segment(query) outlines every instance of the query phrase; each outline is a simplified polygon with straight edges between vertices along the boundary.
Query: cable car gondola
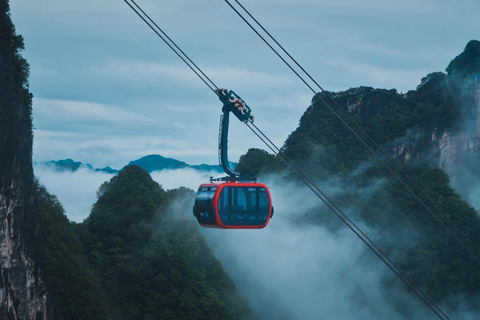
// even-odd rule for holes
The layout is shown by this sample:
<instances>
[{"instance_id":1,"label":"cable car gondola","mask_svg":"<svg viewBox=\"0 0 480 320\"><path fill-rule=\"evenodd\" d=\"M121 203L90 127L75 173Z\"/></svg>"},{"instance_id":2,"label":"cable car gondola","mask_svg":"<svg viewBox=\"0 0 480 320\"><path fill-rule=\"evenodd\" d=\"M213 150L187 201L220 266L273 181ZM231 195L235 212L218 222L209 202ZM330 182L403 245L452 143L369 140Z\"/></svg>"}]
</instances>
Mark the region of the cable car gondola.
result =
<instances>
[{"instance_id":1,"label":"cable car gondola","mask_svg":"<svg viewBox=\"0 0 480 320\"><path fill-rule=\"evenodd\" d=\"M229 166L227 151L227 143L229 119L229 112L234 113L241 122L253 122L253 116L249 107L232 90L220 89L215 91L224 105L220 123L219 144L219 161L228 176L215 179L211 178L209 183L201 184L196 194L193 213L201 226L212 228L237 229L260 229L266 226L273 215L273 209L270 192L265 184L256 182L256 178L249 178L239 177Z\"/></svg>"},{"instance_id":2,"label":"cable car gondola","mask_svg":"<svg viewBox=\"0 0 480 320\"><path fill-rule=\"evenodd\" d=\"M205 227L218 228L229 228L244 229L263 228L268 224L273 212L271 197L267 186L261 183L253 182L249 182L227 181L229 182L217 183L212 182L200 185L195 198L194 213L200 224Z\"/></svg>"}]
</instances>

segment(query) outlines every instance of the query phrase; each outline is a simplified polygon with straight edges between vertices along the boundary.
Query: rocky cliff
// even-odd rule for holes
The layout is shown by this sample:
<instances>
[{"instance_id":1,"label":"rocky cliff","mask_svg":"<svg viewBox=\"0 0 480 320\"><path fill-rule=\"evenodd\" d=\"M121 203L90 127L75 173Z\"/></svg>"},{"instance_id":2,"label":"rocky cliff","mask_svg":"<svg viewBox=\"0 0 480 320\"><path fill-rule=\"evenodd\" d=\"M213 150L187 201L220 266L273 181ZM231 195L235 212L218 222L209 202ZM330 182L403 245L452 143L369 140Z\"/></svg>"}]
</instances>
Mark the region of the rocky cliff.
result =
<instances>
[{"instance_id":1,"label":"rocky cliff","mask_svg":"<svg viewBox=\"0 0 480 320\"><path fill-rule=\"evenodd\" d=\"M372 132L383 127L384 135L387 139L378 136L373 138L393 157L408 162L420 159L428 159L433 161L451 176L452 180L461 179L458 167L470 167L473 162L480 160L480 41L472 40L467 45L464 51L453 60L446 69L447 73L437 72L427 75L416 89L402 95L393 90L374 89L365 87L355 88L339 93L333 93L336 100L340 102L351 116L358 115L365 126L367 132Z\"/></svg>"},{"instance_id":2,"label":"rocky cliff","mask_svg":"<svg viewBox=\"0 0 480 320\"><path fill-rule=\"evenodd\" d=\"M37 226L34 199L34 179L32 165L32 133L31 106L32 96L29 91L27 82L28 74L28 65L18 52L24 47L22 37L15 35L15 30L10 18L8 1L0 1L0 162L0 315L0 319L54 319L53 308L49 308L50 302L45 285L40 274L40 269L37 264L37 250L36 246Z\"/></svg>"},{"instance_id":3,"label":"rocky cliff","mask_svg":"<svg viewBox=\"0 0 480 320\"><path fill-rule=\"evenodd\" d=\"M365 87L355 88L332 95L345 110L360 123L366 131L390 156L404 163L415 162L429 162L446 172L450 179L452 187L475 207L480 209L480 41L472 40L466 46L463 52L453 59L446 69L447 73L435 72L424 77L417 88L402 95L393 90L376 89Z\"/></svg>"},{"instance_id":4,"label":"rocky cliff","mask_svg":"<svg viewBox=\"0 0 480 320\"><path fill-rule=\"evenodd\" d=\"M438 140L440 152L440 167L447 172L451 171L461 158L467 154L480 154L480 83L477 77L472 77L465 85L467 92L462 92L462 97L470 96L469 99L462 99L466 100L462 106L462 111L466 116L462 118L457 129L452 132L446 130Z\"/></svg>"},{"instance_id":5,"label":"rocky cliff","mask_svg":"<svg viewBox=\"0 0 480 320\"><path fill-rule=\"evenodd\" d=\"M439 167L445 171L451 178L452 185L464 198L468 200L477 208L480 203L478 200L479 193L478 188L480 177L480 41L471 40L467 45L464 51L453 60L446 69L449 85L453 93L457 98L460 108L460 113L455 126L437 135L438 139L439 153Z\"/></svg>"}]
</instances>

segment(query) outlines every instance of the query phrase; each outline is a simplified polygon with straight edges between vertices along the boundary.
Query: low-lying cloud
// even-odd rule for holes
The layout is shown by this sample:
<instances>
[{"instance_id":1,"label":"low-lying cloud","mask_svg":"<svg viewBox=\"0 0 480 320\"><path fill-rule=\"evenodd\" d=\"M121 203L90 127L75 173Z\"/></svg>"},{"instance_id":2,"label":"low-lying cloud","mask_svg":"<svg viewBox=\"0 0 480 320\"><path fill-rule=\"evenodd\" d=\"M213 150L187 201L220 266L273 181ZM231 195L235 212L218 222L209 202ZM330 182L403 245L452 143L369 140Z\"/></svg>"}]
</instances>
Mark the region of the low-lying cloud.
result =
<instances>
[{"instance_id":1,"label":"low-lying cloud","mask_svg":"<svg viewBox=\"0 0 480 320\"><path fill-rule=\"evenodd\" d=\"M224 230L199 228L216 256L260 319L306 319L366 320L377 319L434 319L435 315L422 304L415 295L407 290L401 282L385 282L393 277L391 271L358 240L356 236L345 227L332 231L325 225L311 222L305 212L316 210L326 215L331 215L311 192L294 181L288 181L278 177L263 180L269 186L276 213L267 227L261 230ZM58 172L46 167L35 166L35 174L51 193L55 194L63 205L69 220L80 222L87 217L96 198L95 193L102 183L110 179L113 175L82 169L75 172ZM150 174L165 190L185 186L194 190L212 175L219 176L213 172L201 172L189 168L185 169L157 171ZM464 319L475 319L469 310L460 309L449 315ZM330 196L343 191L332 182L321 186ZM357 222L365 233L370 235L376 232Z\"/></svg>"},{"instance_id":2,"label":"low-lying cloud","mask_svg":"<svg viewBox=\"0 0 480 320\"><path fill-rule=\"evenodd\" d=\"M286 184L278 179L273 179L266 182L270 187L276 213L267 227L261 230L221 230L201 229L217 257L261 319L372 319L430 319L429 310L420 305L415 296L395 286L387 290L384 285L384 279L391 274L390 270L360 242L356 236L345 227L334 233L325 226L310 224L304 212L313 208L324 209L317 198L313 196L310 190L291 182ZM368 227L361 227L368 235ZM404 304L402 311L396 309ZM331 215L326 210L324 214Z\"/></svg>"},{"instance_id":3,"label":"low-lying cloud","mask_svg":"<svg viewBox=\"0 0 480 320\"><path fill-rule=\"evenodd\" d=\"M34 165L35 175L38 179L47 189L50 193L55 195L63 205L66 215L71 221L80 222L87 218L90 213L92 205L97 201L96 192L102 183L111 179L115 175L102 172L97 172L87 169L80 169L74 172L66 171L61 172L43 165ZM174 189L183 186L191 189L196 190L201 183L208 182L210 176L217 177L221 174L215 171L210 172L204 171L199 171L189 168L184 169L155 171L151 174L152 178L160 184L165 190Z\"/></svg>"},{"instance_id":4,"label":"low-lying cloud","mask_svg":"<svg viewBox=\"0 0 480 320\"><path fill-rule=\"evenodd\" d=\"M35 175L38 179L40 183L46 187L49 193L54 194L59 200L63 206L66 214L70 221L81 222L89 216L92 206L96 200L96 192L102 183L111 179L114 175L101 172L96 172L86 169L80 169L74 172L65 171L61 172L55 170L41 165L34 166Z\"/></svg>"}]
</instances>

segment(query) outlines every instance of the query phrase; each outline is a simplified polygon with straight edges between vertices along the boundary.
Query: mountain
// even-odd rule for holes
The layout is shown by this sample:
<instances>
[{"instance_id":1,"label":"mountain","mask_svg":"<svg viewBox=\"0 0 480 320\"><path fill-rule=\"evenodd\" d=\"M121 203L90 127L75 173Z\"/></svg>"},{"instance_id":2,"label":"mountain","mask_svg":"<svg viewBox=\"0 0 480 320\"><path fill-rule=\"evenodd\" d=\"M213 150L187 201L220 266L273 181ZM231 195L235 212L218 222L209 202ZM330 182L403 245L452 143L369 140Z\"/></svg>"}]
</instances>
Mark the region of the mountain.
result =
<instances>
[{"instance_id":1,"label":"mountain","mask_svg":"<svg viewBox=\"0 0 480 320\"><path fill-rule=\"evenodd\" d=\"M54 160L46 162L45 165L48 167L56 169L56 170L61 172L65 171L69 171L73 172L79 169L86 169L93 170L93 167L89 164L84 165L84 164L80 162L76 162L69 158L68 159L55 161Z\"/></svg>"},{"instance_id":2,"label":"mountain","mask_svg":"<svg viewBox=\"0 0 480 320\"><path fill-rule=\"evenodd\" d=\"M158 171L168 169L174 170L175 169L190 168L201 171L212 171L223 172L222 166L218 165L206 165L208 164L194 165L186 164L185 162L170 158L166 158L162 156L158 155L149 155L131 162L127 165L137 165L143 169L150 173L154 171ZM235 168L236 163L230 162L232 168Z\"/></svg>"},{"instance_id":3,"label":"mountain","mask_svg":"<svg viewBox=\"0 0 480 320\"><path fill-rule=\"evenodd\" d=\"M185 168L190 166L185 163L181 161L170 158L166 158L159 155L149 155L130 162L128 165L136 165L140 167L150 173L157 170L170 169L180 169Z\"/></svg>"},{"instance_id":4,"label":"mountain","mask_svg":"<svg viewBox=\"0 0 480 320\"><path fill-rule=\"evenodd\" d=\"M53 160L43 163L47 167L55 170L61 172L67 171L74 172L80 169L84 169L91 170L98 172L103 172L111 174L116 174L120 171L107 166L103 168L94 168L89 164L84 164L81 162L77 162L69 158L62 160L56 160L58 161ZM35 165L39 165L39 163L35 163Z\"/></svg>"},{"instance_id":5,"label":"mountain","mask_svg":"<svg viewBox=\"0 0 480 320\"><path fill-rule=\"evenodd\" d=\"M109 181L103 184L98 191L98 200L93 206L91 214L83 223L74 226L84 248L90 264L100 279L103 301L107 308L110 319L253 319L256 318L244 299L240 297L232 281L215 258L192 217L191 210L194 192L184 188L168 191L163 190L150 176L147 172L135 165L128 165Z\"/></svg>"},{"instance_id":6,"label":"mountain","mask_svg":"<svg viewBox=\"0 0 480 320\"><path fill-rule=\"evenodd\" d=\"M168 158L158 155L149 155L133 161L130 161L128 165L136 165L150 173L154 171L182 169L185 168L189 168L200 171L215 171L220 173L224 171L220 165L209 165L205 164L197 165L191 165L179 160ZM108 166L103 168L94 168L89 164L84 164L81 162L77 162L69 158L62 160L52 160L44 163L45 166L61 172L66 171L74 172L81 169L93 170L97 172L103 172L111 174L118 174L119 170L114 169ZM229 162L232 168L236 167L237 163Z\"/></svg>"},{"instance_id":7,"label":"mountain","mask_svg":"<svg viewBox=\"0 0 480 320\"><path fill-rule=\"evenodd\" d=\"M287 138L282 151L314 181L322 182L339 191L332 196L336 204L360 223L375 231L375 241L395 262L433 301L454 309L467 306L478 313L480 309L477 297L480 293L480 273L477 263L435 218L440 209L476 247L480 247L480 216L466 199L480 205L480 157L478 143L480 135L480 42L472 39L467 45L464 51L448 65L447 73L435 72L424 77L416 89L403 94L393 90L360 87L329 94L342 110L331 103L329 104L339 114L338 118L325 103L330 98L322 93L317 94L301 118L298 128ZM366 139L366 132L412 180L403 179L408 188L415 190L414 182L424 194L416 193L423 205L373 157L356 135L362 137L368 147L377 150L377 146ZM319 205L300 215L297 219L324 226L334 231L343 227L324 206ZM253 152L242 157L237 168L245 168L244 163L260 163L256 170L261 174L282 172L278 158L260 154L263 161L258 161L259 152ZM386 288L394 282L392 275L385 280ZM363 132L356 128L353 121L359 124ZM342 123L351 125L355 134ZM293 174L286 174L287 180L293 179ZM403 175L390 165L398 176ZM378 152L381 160L387 160Z\"/></svg>"},{"instance_id":8,"label":"mountain","mask_svg":"<svg viewBox=\"0 0 480 320\"><path fill-rule=\"evenodd\" d=\"M285 143L285 152L294 159L306 159L320 151L322 170L330 173L350 170L371 155L352 133L343 125L342 120L354 127L353 118L368 135L392 157L403 163L418 163L426 161L443 170L448 174L453 184L465 198L469 198L468 190L471 190L475 181L470 181L469 186L460 186L467 180L472 180L472 175L480 178L480 41L472 40L466 45L465 50L448 65L446 74L442 72L434 72L426 75L416 89L403 94L395 90L377 89L369 87L352 88L345 91L328 93L352 119L339 112L342 122L321 102L321 98L329 99L320 93L312 100L312 104L301 118L299 127L290 135ZM370 148L377 147L364 138ZM361 137L365 135L359 130L355 129ZM338 161L330 161L331 156Z\"/></svg>"},{"instance_id":9,"label":"mountain","mask_svg":"<svg viewBox=\"0 0 480 320\"><path fill-rule=\"evenodd\" d=\"M191 214L191 206L195 192L185 188L166 191L145 171L136 165L129 165L99 188L96 202L89 217L82 223L69 222L59 201L38 184L36 195L39 226L42 236L39 242L43 268L59 311L65 319L92 320L99 319L243 319L248 320L257 318L244 299L240 296L234 284L208 246Z\"/></svg>"}]
</instances>

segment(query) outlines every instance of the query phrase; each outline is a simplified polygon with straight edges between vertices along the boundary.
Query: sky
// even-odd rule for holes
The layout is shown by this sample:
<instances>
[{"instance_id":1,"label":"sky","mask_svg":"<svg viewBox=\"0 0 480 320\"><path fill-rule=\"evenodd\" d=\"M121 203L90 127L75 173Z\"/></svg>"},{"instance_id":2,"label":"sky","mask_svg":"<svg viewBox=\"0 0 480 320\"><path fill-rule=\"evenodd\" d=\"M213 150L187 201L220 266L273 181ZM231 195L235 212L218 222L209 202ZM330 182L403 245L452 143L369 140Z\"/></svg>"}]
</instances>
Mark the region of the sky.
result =
<instances>
[{"instance_id":1,"label":"sky","mask_svg":"<svg viewBox=\"0 0 480 320\"><path fill-rule=\"evenodd\" d=\"M30 87L33 94L34 140L34 162L69 158L98 167L110 166L119 169L131 161L150 154L158 154L194 164L218 164L217 145L219 117L221 113L221 102L196 76L136 15L124 1L10 0L12 18L18 33L24 36L26 50L22 53L31 66ZM327 1L321 0L244 0L243 4L317 81L325 90L338 91L360 86L395 89L402 93L414 89L429 72L444 71L450 61L462 51L469 40L478 39L480 2L476 0L426 0L422 1L348 0ZM224 1L202 0L137 0L139 4L182 49L219 87L232 89L246 101L255 116L255 123L277 146L281 146L290 133L298 126L299 119L309 105L313 94L248 27ZM229 159L235 161L250 148L265 148L263 144L247 127L235 120L230 122Z\"/></svg>"}]
</instances>

